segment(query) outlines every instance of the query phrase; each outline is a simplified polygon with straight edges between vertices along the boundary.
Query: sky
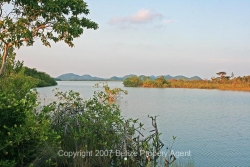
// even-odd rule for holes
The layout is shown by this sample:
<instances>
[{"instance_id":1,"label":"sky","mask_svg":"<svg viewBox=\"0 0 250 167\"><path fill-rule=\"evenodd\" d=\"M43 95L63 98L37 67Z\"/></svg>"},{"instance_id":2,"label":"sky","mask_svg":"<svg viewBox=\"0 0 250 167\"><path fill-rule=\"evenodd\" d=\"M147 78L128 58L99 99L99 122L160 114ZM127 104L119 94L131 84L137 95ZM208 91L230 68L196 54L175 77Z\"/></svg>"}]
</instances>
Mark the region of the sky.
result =
<instances>
[{"instance_id":1,"label":"sky","mask_svg":"<svg viewBox=\"0 0 250 167\"><path fill-rule=\"evenodd\" d=\"M177 0L173 1L165 0L128 0L124 1L112 0L103 1L97 0L85 0L91 13L86 17L99 24L99 29L95 30L85 30L82 36L74 40L75 47L71 48L66 44L62 42L52 44L52 48L44 47L38 39L32 47L23 47L17 50L17 59L23 60L25 65L47 73L54 77L67 73L74 73L80 75L89 74L93 76L103 77L122 76L130 74L143 75L183 75L188 77L197 76L209 79L215 76L217 72L224 71L229 75L233 72L235 76L239 76L250 75L250 0L212 0L208 1L188 0Z\"/></svg>"}]
</instances>

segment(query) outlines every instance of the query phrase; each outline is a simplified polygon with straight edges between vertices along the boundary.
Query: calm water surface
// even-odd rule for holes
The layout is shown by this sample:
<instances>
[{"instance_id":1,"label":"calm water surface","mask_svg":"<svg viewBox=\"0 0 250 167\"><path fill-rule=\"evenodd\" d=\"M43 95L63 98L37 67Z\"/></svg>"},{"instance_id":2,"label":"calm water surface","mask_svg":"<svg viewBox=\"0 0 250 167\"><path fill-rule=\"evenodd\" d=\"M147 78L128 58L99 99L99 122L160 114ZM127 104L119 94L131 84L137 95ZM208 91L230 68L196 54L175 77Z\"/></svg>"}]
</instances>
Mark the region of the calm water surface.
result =
<instances>
[{"instance_id":1,"label":"calm water surface","mask_svg":"<svg viewBox=\"0 0 250 167\"><path fill-rule=\"evenodd\" d=\"M173 147L173 151L190 151L190 156L179 157L180 162L189 160L193 161L196 167L250 167L250 92L244 92L212 90L192 89L186 89L138 88L124 88L122 82L107 82L111 88L120 87L130 92L122 99L117 101L122 110L122 115L127 118L140 118L141 122L145 123L146 129L150 130L151 123L147 116L150 115L158 115L158 126L162 134L161 138L165 145L170 145L172 142L172 135L177 136L176 140ZM90 81L59 81L58 86L42 88L37 89L40 94L42 103L47 104L55 99L52 90L58 87L60 91L65 91L72 90L80 92L84 99L89 99L97 89L92 86L98 82Z\"/></svg>"}]
</instances>

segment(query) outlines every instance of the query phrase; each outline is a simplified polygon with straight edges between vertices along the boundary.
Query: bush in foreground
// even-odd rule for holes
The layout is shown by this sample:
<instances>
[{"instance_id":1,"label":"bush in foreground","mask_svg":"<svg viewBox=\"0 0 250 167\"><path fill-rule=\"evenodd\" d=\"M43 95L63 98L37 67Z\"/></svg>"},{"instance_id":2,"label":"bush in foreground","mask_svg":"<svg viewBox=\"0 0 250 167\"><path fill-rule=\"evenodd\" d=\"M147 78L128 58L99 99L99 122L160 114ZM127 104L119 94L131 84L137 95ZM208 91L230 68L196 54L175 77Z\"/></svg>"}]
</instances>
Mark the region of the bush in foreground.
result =
<instances>
[{"instance_id":1,"label":"bush in foreground","mask_svg":"<svg viewBox=\"0 0 250 167\"><path fill-rule=\"evenodd\" d=\"M0 80L0 135L1 139L0 144L0 166L7 167L12 167L37 166L42 167L46 166L51 167L69 167L73 166L86 167L104 166L120 167L159 166L159 156L147 156L145 152L159 152L163 145L161 141L156 122L156 117L151 117L153 129L149 136L144 136L142 133L144 125L133 119L126 120L122 117L120 108L116 104L108 102L110 98L108 92L96 92L92 98L86 101L81 98L79 93L71 91L67 92L57 92L58 101L45 106L40 110L38 110L37 93L31 89L35 84L31 78L20 73ZM166 165L176 160L172 154L171 156L161 162ZM69 152L78 153L76 157L70 156Z\"/></svg>"},{"instance_id":2,"label":"bush in foreground","mask_svg":"<svg viewBox=\"0 0 250 167\"><path fill-rule=\"evenodd\" d=\"M37 83L32 82L32 78L18 74L16 75L11 75L8 77L0 80L0 139L0 166L7 167L16 166L20 167L25 166L32 163L38 156L42 150L44 145L44 142L50 140L55 141L58 135L51 131L50 124L50 120L46 113L42 112L36 112L37 100L37 92L30 90Z\"/></svg>"},{"instance_id":3,"label":"bush in foreground","mask_svg":"<svg viewBox=\"0 0 250 167\"><path fill-rule=\"evenodd\" d=\"M61 136L61 142L57 149L51 151L45 151L45 154L41 155L36 162L36 167L40 164L45 164L42 159L46 160L48 156L47 153L50 152L50 162L56 166L81 166L87 167L102 166L125 167L130 166L135 167L151 165L149 166L155 166L159 165L158 156L147 156L145 151L152 152L159 152L163 145L160 139L155 117L149 117L152 119L153 133L146 137L142 134L143 124L139 123L138 120L130 119L126 120L121 116L121 112L118 106L109 102L109 96L104 92L95 92L94 97L86 101L83 100L77 92L70 91L68 92L57 92L58 102L54 102L44 107L45 111L50 113L52 129ZM172 155L170 161L166 158L164 164L169 164L176 159ZM70 155L70 152L75 153Z\"/></svg>"}]
</instances>

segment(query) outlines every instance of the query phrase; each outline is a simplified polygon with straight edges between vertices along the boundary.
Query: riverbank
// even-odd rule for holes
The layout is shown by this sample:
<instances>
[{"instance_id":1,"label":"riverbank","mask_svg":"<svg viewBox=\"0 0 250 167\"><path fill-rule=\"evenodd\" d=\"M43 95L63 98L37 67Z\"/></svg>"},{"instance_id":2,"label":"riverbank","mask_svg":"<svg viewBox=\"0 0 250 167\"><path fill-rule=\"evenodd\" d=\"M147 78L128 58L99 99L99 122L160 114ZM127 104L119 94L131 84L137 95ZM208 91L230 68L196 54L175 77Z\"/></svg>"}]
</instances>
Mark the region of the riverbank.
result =
<instances>
[{"instance_id":1,"label":"riverbank","mask_svg":"<svg viewBox=\"0 0 250 167\"><path fill-rule=\"evenodd\" d=\"M246 76L234 78L222 78L224 77L218 78L213 78L210 80L185 80L181 79L175 80L174 79L168 80L163 77L164 76L154 79L156 80L152 80L149 78L142 78L134 76L133 77L127 78L123 83L125 87L136 87L157 88L185 88L206 89L215 89L222 90L243 91L250 91L250 76Z\"/></svg>"}]
</instances>

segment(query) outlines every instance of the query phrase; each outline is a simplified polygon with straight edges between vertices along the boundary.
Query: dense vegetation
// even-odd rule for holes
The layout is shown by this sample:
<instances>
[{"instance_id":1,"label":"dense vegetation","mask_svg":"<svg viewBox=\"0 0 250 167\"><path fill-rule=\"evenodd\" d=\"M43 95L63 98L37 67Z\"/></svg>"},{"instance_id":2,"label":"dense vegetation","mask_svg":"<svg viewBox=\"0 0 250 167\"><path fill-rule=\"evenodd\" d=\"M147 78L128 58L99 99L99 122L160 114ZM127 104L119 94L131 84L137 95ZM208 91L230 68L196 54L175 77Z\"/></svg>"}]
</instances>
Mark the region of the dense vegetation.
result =
<instances>
[{"instance_id":1,"label":"dense vegetation","mask_svg":"<svg viewBox=\"0 0 250 167\"><path fill-rule=\"evenodd\" d=\"M92 167L97 166L104 167L109 166L116 167L167 166L176 160L169 148L169 157L151 156L146 156L146 151L151 152L159 152L163 146L163 144L160 139L160 133L157 128L156 117L151 117L153 129L148 136L143 136L143 124L134 119L124 119L121 115L121 109L115 104L109 102L111 96L114 101L120 92L125 92L118 88L112 89L105 85L104 86L105 91L95 92L94 97L86 101L81 98L79 93L71 91L67 92L57 92L58 101L52 103L48 105L38 107L37 92L32 89L35 85L30 76L27 76L19 72L0 78L0 144L0 167L22 167L27 166L46 167L69 167L73 166L86 167ZM128 153L133 153L135 156L128 156ZM73 156L73 152L78 155Z\"/></svg>"},{"instance_id":2,"label":"dense vegetation","mask_svg":"<svg viewBox=\"0 0 250 167\"><path fill-rule=\"evenodd\" d=\"M8 61L7 61L5 73L3 74L2 78L7 78L15 75L19 75L25 77L29 77L29 81L32 82L33 82L34 87L41 87L52 86L57 85L57 82L51 77L47 74L43 72L38 71L35 69L30 68L23 66L23 62L17 61L15 61L16 54L15 53L13 50L10 50ZM0 56L0 60L2 58L1 54ZM0 65L1 67L1 63L0 61Z\"/></svg>"},{"instance_id":3,"label":"dense vegetation","mask_svg":"<svg viewBox=\"0 0 250 167\"><path fill-rule=\"evenodd\" d=\"M163 76L159 77L154 80L152 80L148 77L138 77L136 76L130 77L124 80L123 85L129 87L142 87L163 88L192 88L207 89L211 89L232 90L239 90L250 91L250 76L237 77L231 76L232 77L224 76L227 73L225 73L219 77L215 78L211 78L211 80L191 80L177 79L179 80L172 79L168 80L163 77Z\"/></svg>"},{"instance_id":4,"label":"dense vegetation","mask_svg":"<svg viewBox=\"0 0 250 167\"><path fill-rule=\"evenodd\" d=\"M19 72L19 73L11 75L7 77L2 76L0 79L0 136L0 166L5 167L20 166L26 166L32 162L39 155L42 150L45 141L50 140L54 141L55 134L50 127L50 122L46 113L42 111L38 113L35 109L37 105L37 93L30 89L36 86L31 77L26 76Z\"/></svg>"},{"instance_id":5,"label":"dense vegetation","mask_svg":"<svg viewBox=\"0 0 250 167\"><path fill-rule=\"evenodd\" d=\"M27 67L23 67L24 73L24 75L29 76L35 79L37 83L36 87L41 87L52 86L57 85L57 83L54 78L51 77L47 74L43 72L40 72L33 68L33 69Z\"/></svg>"}]
</instances>

